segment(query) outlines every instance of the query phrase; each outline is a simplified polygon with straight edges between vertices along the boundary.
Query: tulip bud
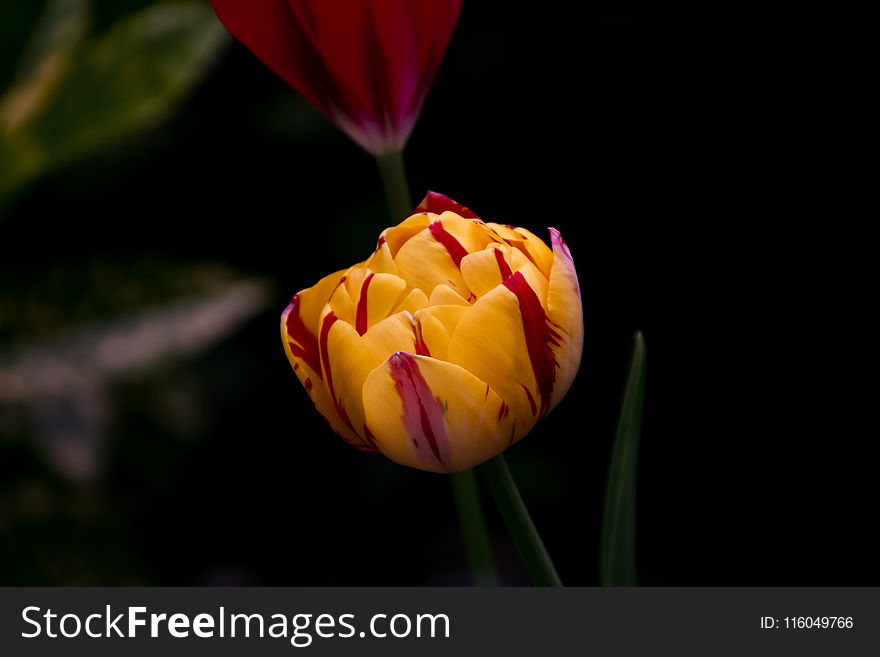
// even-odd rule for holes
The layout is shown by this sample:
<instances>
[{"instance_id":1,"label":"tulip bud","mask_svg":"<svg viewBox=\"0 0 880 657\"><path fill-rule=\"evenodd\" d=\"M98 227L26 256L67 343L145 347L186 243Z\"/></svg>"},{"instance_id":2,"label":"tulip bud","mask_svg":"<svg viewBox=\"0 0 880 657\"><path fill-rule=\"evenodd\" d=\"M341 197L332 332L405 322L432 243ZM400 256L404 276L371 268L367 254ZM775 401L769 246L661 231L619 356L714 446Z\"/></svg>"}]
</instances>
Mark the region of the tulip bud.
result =
<instances>
[{"instance_id":1,"label":"tulip bud","mask_svg":"<svg viewBox=\"0 0 880 657\"><path fill-rule=\"evenodd\" d=\"M231 34L366 150L375 155L397 152L403 149L434 79L457 22L462 0L359 0L344 2L321 0L211 0L215 12Z\"/></svg>"},{"instance_id":2,"label":"tulip bud","mask_svg":"<svg viewBox=\"0 0 880 657\"><path fill-rule=\"evenodd\" d=\"M411 217L382 233L374 253L364 262L329 276L294 296L281 318L282 342L293 368L318 409L338 434L358 449L379 452L399 463L427 471L454 472L473 467L499 454L522 437L563 398L575 377L582 353L583 327L580 290L572 257L558 230L550 228L552 250L528 229L483 222L468 209L439 194L430 193Z\"/></svg>"}]
</instances>

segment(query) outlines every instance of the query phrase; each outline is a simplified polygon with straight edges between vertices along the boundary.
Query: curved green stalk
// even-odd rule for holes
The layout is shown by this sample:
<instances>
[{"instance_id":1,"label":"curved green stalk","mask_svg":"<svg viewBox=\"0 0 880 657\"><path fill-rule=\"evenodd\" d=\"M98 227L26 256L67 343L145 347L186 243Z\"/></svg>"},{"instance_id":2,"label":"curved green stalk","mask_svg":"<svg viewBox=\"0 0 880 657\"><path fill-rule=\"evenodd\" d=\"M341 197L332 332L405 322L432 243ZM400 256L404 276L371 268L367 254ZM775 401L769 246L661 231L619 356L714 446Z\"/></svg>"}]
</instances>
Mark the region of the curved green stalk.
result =
<instances>
[{"instance_id":1,"label":"curved green stalk","mask_svg":"<svg viewBox=\"0 0 880 657\"><path fill-rule=\"evenodd\" d=\"M535 585L550 587L562 587L562 582L521 497L511 474L502 455L498 455L480 467L513 540L519 554Z\"/></svg>"}]
</instances>

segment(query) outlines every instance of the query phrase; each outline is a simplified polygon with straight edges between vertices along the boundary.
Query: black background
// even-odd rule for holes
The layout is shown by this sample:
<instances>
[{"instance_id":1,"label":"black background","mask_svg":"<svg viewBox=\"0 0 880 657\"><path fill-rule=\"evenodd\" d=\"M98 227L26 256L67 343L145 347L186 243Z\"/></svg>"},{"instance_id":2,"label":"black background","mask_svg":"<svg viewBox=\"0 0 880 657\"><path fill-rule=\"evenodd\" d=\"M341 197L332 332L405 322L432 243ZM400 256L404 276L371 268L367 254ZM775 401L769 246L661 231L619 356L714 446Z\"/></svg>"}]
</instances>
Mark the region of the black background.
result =
<instances>
[{"instance_id":1,"label":"black background","mask_svg":"<svg viewBox=\"0 0 880 657\"><path fill-rule=\"evenodd\" d=\"M586 333L582 367L568 398L507 458L565 584L596 585L602 498L611 443L634 330L642 330L648 346L648 382L639 479L639 577L644 585L876 585L875 488L866 476L869 436L848 411L864 401L838 368L843 348L866 337L836 325L842 299L826 274L844 259L831 243L806 245L808 192L792 184L796 165L779 63L753 32L739 33L739 15L611 0L547 4L467 1L448 54L405 153L415 199L429 189L447 194L489 219L542 231L548 224L561 229L575 258L582 286ZM155 377L161 387L183 377L197 381L211 411L201 438L181 444L139 405L136 383L118 391L110 469L99 485L70 494L110 505L104 522L90 525L74 513L5 531L11 557L0 568L5 584L465 584L469 581L446 480L356 452L334 437L311 407L284 357L277 335L277 319L291 294L366 256L387 220L377 172L369 157L309 108L240 45L234 43L180 112L150 134L34 185L16 204L0 238L7 271L19 274L23 291L40 269L76 258L168 257L225 263L274 281L278 302L211 354L178 364ZM489 512L504 583L527 583L498 517ZM4 477L47 477L36 455L9 448L1 466ZM76 568L46 567L38 553L53 558Z\"/></svg>"}]
</instances>

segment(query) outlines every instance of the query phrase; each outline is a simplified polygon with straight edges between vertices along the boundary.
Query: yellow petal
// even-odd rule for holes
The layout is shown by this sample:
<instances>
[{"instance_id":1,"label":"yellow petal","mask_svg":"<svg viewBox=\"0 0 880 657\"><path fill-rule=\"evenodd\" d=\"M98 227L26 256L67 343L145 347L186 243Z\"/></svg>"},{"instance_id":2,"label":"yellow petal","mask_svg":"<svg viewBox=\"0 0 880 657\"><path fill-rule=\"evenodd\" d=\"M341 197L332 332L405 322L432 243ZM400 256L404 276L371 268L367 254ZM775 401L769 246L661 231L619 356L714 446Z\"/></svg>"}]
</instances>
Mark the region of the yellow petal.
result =
<instances>
[{"instance_id":1,"label":"yellow petal","mask_svg":"<svg viewBox=\"0 0 880 657\"><path fill-rule=\"evenodd\" d=\"M510 247L494 244L483 250L468 255L462 259L461 266L462 275L470 290L479 298L500 284L504 278L512 272L510 265Z\"/></svg>"},{"instance_id":2,"label":"yellow petal","mask_svg":"<svg viewBox=\"0 0 880 657\"><path fill-rule=\"evenodd\" d=\"M415 336L413 326L413 318L409 313L401 312L388 317L371 327L362 338L363 344L373 352L377 365L383 361L392 353L396 351L415 351Z\"/></svg>"},{"instance_id":3,"label":"yellow petal","mask_svg":"<svg viewBox=\"0 0 880 657\"><path fill-rule=\"evenodd\" d=\"M350 324L354 324L355 318L355 312L354 305L349 292L348 281L350 277L355 276L362 279L363 275L363 270L358 267L353 267L346 271L344 276L340 279L339 283L332 293L328 302L329 307L340 320ZM326 308L322 308L322 317Z\"/></svg>"},{"instance_id":4,"label":"yellow petal","mask_svg":"<svg viewBox=\"0 0 880 657\"><path fill-rule=\"evenodd\" d=\"M529 256L544 276L549 278L554 260L554 254L544 241L528 230L521 227L513 229L515 233L521 237L521 244L513 244L518 248Z\"/></svg>"},{"instance_id":5,"label":"yellow petal","mask_svg":"<svg viewBox=\"0 0 880 657\"><path fill-rule=\"evenodd\" d=\"M380 451L394 461L419 469L437 472L454 472L473 467L500 453L515 439L515 426L506 404L490 387L459 366L431 358L404 353L395 353L368 376L364 386L364 402L368 426Z\"/></svg>"},{"instance_id":6,"label":"yellow petal","mask_svg":"<svg viewBox=\"0 0 880 657\"><path fill-rule=\"evenodd\" d=\"M542 240L525 228L516 227L494 223L482 224L485 230L496 236L496 239L518 249L532 261L545 277L549 277L553 261L553 253Z\"/></svg>"},{"instance_id":7,"label":"yellow petal","mask_svg":"<svg viewBox=\"0 0 880 657\"><path fill-rule=\"evenodd\" d=\"M380 243L371 257L364 263L367 268L377 273L397 274L397 269L392 256L387 242L380 240Z\"/></svg>"},{"instance_id":8,"label":"yellow petal","mask_svg":"<svg viewBox=\"0 0 880 657\"><path fill-rule=\"evenodd\" d=\"M550 228L554 257L553 267L551 271L547 295L548 321L556 336L549 344L558 366L550 407L554 408L571 386L580 364L583 346L583 315L579 284L574 264L569 250L556 228Z\"/></svg>"},{"instance_id":9,"label":"yellow petal","mask_svg":"<svg viewBox=\"0 0 880 657\"><path fill-rule=\"evenodd\" d=\"M426 308L415 313L415 320L418 324L423 343L428 353L424 354L440 360L446 360L448 345L451 335L455 330L463 314L470 308L466 305L441 305Z\"/></svg>"},{"instance_id":10,"label":"yellow petal","mask_svg":"<svg viewBox=\"0 0 880 657\"><path fill-rule=\"evenodd\" d=\"M394 227L388 228L382 233L379 240L380 244L387 244L391 257L396 258L399 250L407 241L422 230L427 227L430 222L427 214L423 213L418 213L409 217L398 225Z\"/></svg>"},{"instance_id":11,"label":"yellow petal","mask_svg":"<svg viewBox=\"0 0 880 657\"><path fill-rule=\"evenodd\" d=\"M452 256L446 246L437 241L430 231L426 230L418 233L406 242L400 249L395 258L399 274L411 288L419 288L426 291L434 289L437 285L447 284L465 299L470 293Z\"/></svg>"},{"instance_id":12,"label":"yellow petal","mask_svg":"<svg viewBox=\"0 0 880 657\"><path fill-rule=\"evenodd\" d=\"M512 226L491 222L483 223L485 228L501 239L497 241L510 241L514 242L520 240L521 236L517 234Z\"/></svg>"},{"instance_id":13,"label":"yellow petal","mask_svg":"<svg viewBox=\"0 0 880 657\"><path fill-rule=\"evenodd\" d=\"M426 294L420 289L417 288L410 291L401 304L394 310L395 313L405 311L415 315L415 312L429 305L429 300Z\"/></svg>"},{"instance_id":14,"label":"yellow petal","mask_svg":"<svg viewBox=\"0 0 880 657\"><path fill-rule=\"evenodd\" d=\"M430 305L458 305L469 306L468 301L460 295L448 285L444 283L437 286L432 290L430 298Z\"/></svg>"},{"instance_id":15,"label":"yellow petal","mask_svg":"<svg viewBox=\"0 0 880 657\"><path fill-rule=\"evenodd\" d=\"M529 356L518 299L515 295L503 285L499 285L477 301L464 313L451 337L447 352L447 360L463 367L479 379L486 382L510 407L511 414L517 422L517 438L522 437L536 422L539 410L540 396Z\"/></svg>"},{"instance_id":16,"label":"yellow petal","mask_svg":"<svg viewBox=\"0 0 880 657\"><path fill-rule=\"evenodd\" d=\"M349 269L344 277L343 282L353 307L356 308L357 303L365 278L371 272L362 264L358 264Z\"/></svg>"}]
</instances>

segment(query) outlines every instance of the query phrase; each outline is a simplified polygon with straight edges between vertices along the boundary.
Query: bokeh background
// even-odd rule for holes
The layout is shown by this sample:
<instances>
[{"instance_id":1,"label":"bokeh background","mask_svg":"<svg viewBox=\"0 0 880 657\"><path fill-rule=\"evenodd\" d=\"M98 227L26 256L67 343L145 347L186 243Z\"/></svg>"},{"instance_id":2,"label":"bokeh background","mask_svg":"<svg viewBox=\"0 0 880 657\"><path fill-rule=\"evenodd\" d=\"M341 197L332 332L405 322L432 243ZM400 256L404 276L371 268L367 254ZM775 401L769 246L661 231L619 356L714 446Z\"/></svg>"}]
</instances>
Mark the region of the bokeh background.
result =
<instances>
[{"instance_id":1,"label":"bokeh background","mask_svg":"<svg viewBox=\"0 0 880 657\"><path fill-rule=\"evenodd\" d=\"M180 0L3 0L0 11L0 404L0 585L294 585L467 584L469 580L447 480L358 453L337 439L314 410L286 362L278 335L278 319L291 295L325 274L365 258L388 219L374 162L222 31L206 2ZM854 472L865 431L851 432L824 391L835 383L820 376L822 342L792 338L813 316L790 316L801 274L785 260L797 241L773 242L779 205L757 203L755 192L775 185L773 130L761 117L773 75L762 75L744 42L733 52L718 46L726 17L680 8L611 0L534 4L466 0L458 29L406 153L414 198L433 188L490 218L542 232L550 224L563 231L578 266L585 305L586 338L582 369L566 400L508 455L509 464L565 583L595 586L605 476L634 330L644 331L648 347L648 380L639 479L639 578L646 585L878 584L874 486ZM528 583L495 510L486 505L504 583Z\"/></svg>"}]
</instances>

